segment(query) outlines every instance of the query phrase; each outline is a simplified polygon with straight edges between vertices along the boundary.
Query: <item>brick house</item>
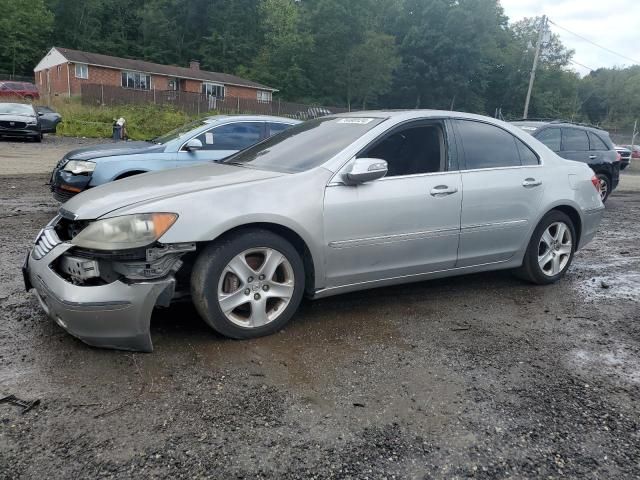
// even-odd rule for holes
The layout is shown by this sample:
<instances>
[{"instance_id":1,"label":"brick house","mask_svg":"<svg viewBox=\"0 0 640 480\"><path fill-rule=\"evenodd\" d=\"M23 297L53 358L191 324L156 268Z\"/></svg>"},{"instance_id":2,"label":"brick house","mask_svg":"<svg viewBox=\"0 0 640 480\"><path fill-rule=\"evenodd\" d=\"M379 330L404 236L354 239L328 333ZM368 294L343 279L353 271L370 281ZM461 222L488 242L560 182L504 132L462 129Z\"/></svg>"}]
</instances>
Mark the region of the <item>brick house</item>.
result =
<instances>
[{"instance_id":1,"label":"brick house","mask_svg":"<svg viewBox=\"0 0 640 480\"><path fill-rule=\"evenodd\" d=\"M233 75L201 70L198 61L192 61L188 68L92 53L64 48L53 47L38 64L34 69L36 83L41 95L50 95L73 96L81 94L82 83L115 86L125 89L143 90L180 91L199 93L218 98L230 97L256 100L262 102L271 102L272 96L276 89Z\"/></svg>"}]
</instances>

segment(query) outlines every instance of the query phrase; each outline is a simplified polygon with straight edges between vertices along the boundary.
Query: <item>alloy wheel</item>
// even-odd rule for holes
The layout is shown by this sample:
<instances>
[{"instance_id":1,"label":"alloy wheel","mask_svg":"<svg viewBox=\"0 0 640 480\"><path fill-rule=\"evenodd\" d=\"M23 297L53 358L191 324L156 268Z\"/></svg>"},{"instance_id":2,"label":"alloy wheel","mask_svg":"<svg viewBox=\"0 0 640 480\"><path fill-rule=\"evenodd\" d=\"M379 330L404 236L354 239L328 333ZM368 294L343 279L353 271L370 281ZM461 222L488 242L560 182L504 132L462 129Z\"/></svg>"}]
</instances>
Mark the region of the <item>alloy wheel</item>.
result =
<instances>
[{"instance_id":1,"label":"alloy wheel","mask_svg":"<svg viewBox=\"0 0 640 480\"><path fill-rule=\"evenodd\" d=\"M608 194L609 187L608 186L608 182L606 178L599 175L598 180L599 180L600 192L601 200L604 202Z\"/></svg>"},{"instance_id":2,"label":"alloy wheel","mask_svg":"<svg viewBox=\"0 0 640 480\"><path fill-rule=\"evenodd\" d=\"M572 251L572 236L571 231L565 223L561 222L555 222L547 227L540 239L538 247L538 263L542 271L546 276L553 277L562 272L566 267L570 260Z\"/></svg>"},{"instance_id":3,"label":"alloy wheel","mask_svg":"<svg viewBox=\"0 0 640 480\"><path fill-rule=\"evenodd\" d=\"M228 263L219 279L217 296L220 308L227 319L236 325L246 328L258 328L273 322L283 313L290 302L294 292L294 273L290 262L283 254L272 248L263 247L246 250L237 255Z\"/></svg>"}]
</instances>

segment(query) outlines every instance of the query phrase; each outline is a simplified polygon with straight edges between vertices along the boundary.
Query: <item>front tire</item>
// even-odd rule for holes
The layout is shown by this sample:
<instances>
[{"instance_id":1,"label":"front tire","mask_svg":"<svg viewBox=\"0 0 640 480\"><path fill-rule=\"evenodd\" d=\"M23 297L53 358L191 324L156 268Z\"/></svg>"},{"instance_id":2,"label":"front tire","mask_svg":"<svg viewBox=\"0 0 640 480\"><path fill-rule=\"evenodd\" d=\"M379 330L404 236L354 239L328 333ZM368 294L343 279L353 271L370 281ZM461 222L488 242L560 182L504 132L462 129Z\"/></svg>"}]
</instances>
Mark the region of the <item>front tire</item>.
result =
<instances>
[{"instance_id":1,"label":"front tire","mask_svg":"<svg viewBox=\"0 0 640 480\"><path fill-rule=\"evenodd\" d=\"M541 285L555 283L564 275L570 266L575 252L577 238L574 225L570 218L563 212L555 210L545 215L536 228L530 240L522 265L517 271L518 276L530 282Z\"/></svg>"},{"instance_id":2,"label":"front tire","mask_svg":"<svg viewBox=\"0 0 640 480\"><path fill-rule=\"evenodd\" d=\"M196 260L191 276L191 293L196 309L207 324L221 334L231 338L240 339L254 338L275 333L290 321L301 301L305 288L305 276L302 258L295 248L285 239L267 230L254 229L238 231L208 246Z\"/></svg>"}]
</instances>

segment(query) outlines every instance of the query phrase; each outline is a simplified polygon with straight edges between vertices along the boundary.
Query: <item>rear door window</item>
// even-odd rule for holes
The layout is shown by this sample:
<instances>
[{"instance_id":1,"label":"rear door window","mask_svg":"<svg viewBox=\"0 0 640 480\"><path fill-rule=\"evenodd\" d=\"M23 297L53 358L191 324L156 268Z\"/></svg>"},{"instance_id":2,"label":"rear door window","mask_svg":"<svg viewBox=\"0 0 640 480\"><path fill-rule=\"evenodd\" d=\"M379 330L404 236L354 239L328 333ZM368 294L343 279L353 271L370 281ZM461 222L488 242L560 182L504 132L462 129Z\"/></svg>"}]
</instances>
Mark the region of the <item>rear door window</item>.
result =
<instances>
[{"instance_id":1,"label":"rear door window","mask_svg":"<svg viewBox=\"0 0 640 480\"><path fill-rule=\"evenodd\" d=\"M457 120L458 131L462 139L467 170L477 169L521 166L520 155L515 137L506 131L491 124L467 120Z\"/></svg>"},{"instance_id":2,"label":"rear door window","mask_svg":"<svg viewBox=\"0 0 640 480\"><path fill-rule=\"evenodd\" d=\"M544 144L550 149L555 152L560 151L561 147L561 132L559 128L549 128L541 131L536 137L538 140Z\"/></svg>"},{"instance_id":3,"label":"rear door window","mask_svg":"<svg viewBox=\"0 0 640 480\"><path fill-rule=\"evenodd\" d=\"M589 151L589 140L586 131L580 129L572 128L562 128L562 151Z\"/></svg>"}]
</instances>

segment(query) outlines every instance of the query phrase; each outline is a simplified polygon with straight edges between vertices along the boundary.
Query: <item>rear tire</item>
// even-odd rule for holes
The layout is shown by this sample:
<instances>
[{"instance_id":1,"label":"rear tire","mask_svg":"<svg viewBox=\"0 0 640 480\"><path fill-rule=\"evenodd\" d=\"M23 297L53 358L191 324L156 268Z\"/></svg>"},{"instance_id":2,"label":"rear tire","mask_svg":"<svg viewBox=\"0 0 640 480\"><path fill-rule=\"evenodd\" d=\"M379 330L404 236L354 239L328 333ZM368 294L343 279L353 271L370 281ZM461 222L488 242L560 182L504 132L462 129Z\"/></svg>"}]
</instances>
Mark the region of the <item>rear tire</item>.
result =
<instances>
[{"instance_id":1,"label":"rear tire","mask_svg":"<svg viewBox=\"0 0 640 480\"><path fill-rule=\"evenodd\" d=\"M515 272L519 277L534 284L544 285L557 282L566 272L570 266L575 252L577 238L574 225L569 216L559 210L553 210L544 216L534 231L526 251L522 266Z\"/></svg>"},{"instance_id":2,"label":"rear tire","mask_svg":"<svg viewBox=\"0 0 640 480\"><path fill-rule=\"evenodd\" d=\"M237 339L247 339L273 334L289 322L300 304L305 288L305 274L302 258L295 248L285 239L267 230L254 229L235 232L208 246L196 260L191 276L191 290L193 302L197 310L206 323L222 335Z\"/></svg>"},{"instance_id":3,"label":"rear tire","mask_svg":"<svg viewBox=\"0 0 640 480\"><path fill-rule=\"evenodd\" d=\"M608 175L600 173L596 175L600 183L601 199L603 203L607 200L611 192L611 181Z\"/></svg>"}]
</instances>

